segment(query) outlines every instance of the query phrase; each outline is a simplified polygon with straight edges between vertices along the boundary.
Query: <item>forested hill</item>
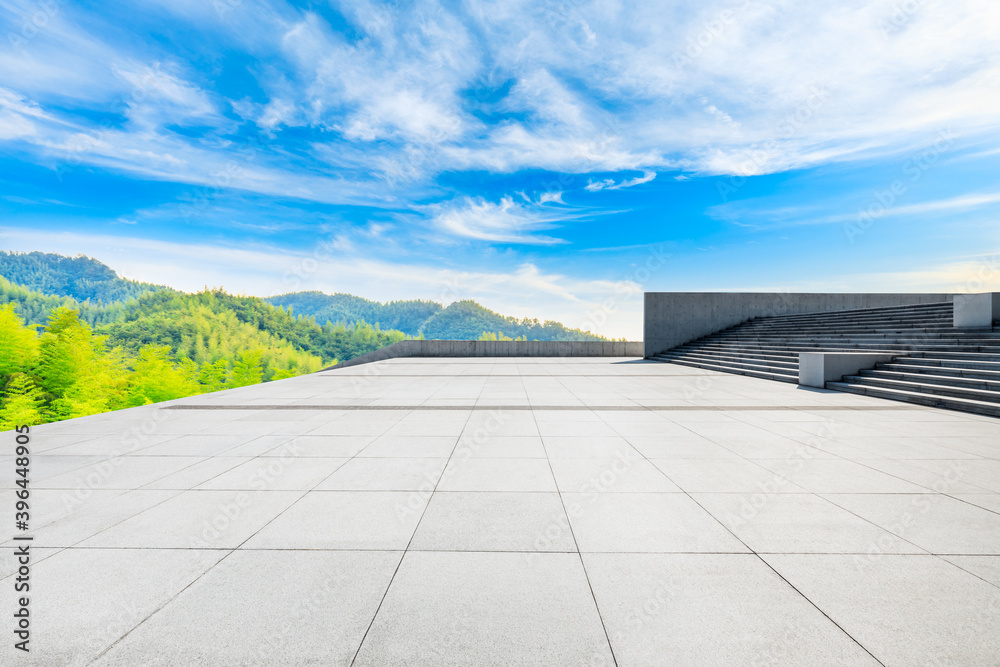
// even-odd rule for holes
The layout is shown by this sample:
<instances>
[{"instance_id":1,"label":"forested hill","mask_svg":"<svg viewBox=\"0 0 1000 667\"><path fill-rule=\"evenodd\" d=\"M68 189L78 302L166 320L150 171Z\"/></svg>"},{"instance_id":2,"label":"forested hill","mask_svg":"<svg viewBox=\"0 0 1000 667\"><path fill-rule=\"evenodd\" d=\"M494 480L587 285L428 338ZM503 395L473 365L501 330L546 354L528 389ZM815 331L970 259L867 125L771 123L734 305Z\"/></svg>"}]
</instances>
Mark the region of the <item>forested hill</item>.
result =
<instances>
[{"instance_id":1,"label":"forested hill","mask_svg":"<svg viewBox=\"0 0 1000 667\"><path fill-rule=\"evenodd\" d=\"M408 336L441 339L471 340L487 337L549 341L605 339L581 330L568 328L557 322L504 316L470 300L455 302L446 307L437 302L421 300L401 300L382 303L343 293L327 294L317 291L305 291L264 298L264 302L315 320L319 325L342 324L349 328L359 325L377 325L383 331L399 331ZM85 256L70 257L49 253L0 251L0 303L15 302L18 312L30 324L44 324L53 310L61 305L78 311L81 320L93 327L121 321L125 315L124 302L159 292L182 294L165 286L123 279L111 268L99 261ZM336 354L341 359L349 358L342 355L343 349Z\"/></svg>"},{"instance_id":2,"label":"forested hill","mask_svg":"<svg viewBox=\"0 0 1000 667\"><path fill-rule=\"evenodd\" d=\"M476 340L488 333L506 338L547 341L571 341L606 340L601 337L581 330L568 328L558 322L505 316L488 309L471 299L455 302L446 307L436 302L415 300L381 303L342 293L331 295L316 291L306 291L265 298L269 303L291 309L295 314L313 317L319 323L348 323L360 320L378 323L383 329L396 329L412 336L423 335L425 339Z\"/></svg>"},{"instance_id":3,"label":"forested hill","mask_svg":"<svg viewBox=\"0 0 1000 667\"><path fill-rule=\"evenodd\" d=\"M24 253L0 251L0 275L11 282L42 294L73 298L77 301L92 301L106 304L131 299L166 287L120 278L114 270L97 260L85 256L69 257L52 253L32 252Z\"/></svg>"},{"instance_id":4,"label":"forested hill","mask_svg":"<svg viewBox=\"0 0 1000 667\"><path fill-rule=\"evenodd\" d=\"M268 303L287 309L291 308L294 313L315 318L318 323L349 323L363 320L370 323L378 323L382 328L398 330L412 336L417 336L425 322L444 307L436 302L419 300L397 301L382 303L343 293L327 294L317 291L304 291L265 298ZM481 330L475 334L476 338L486 330Z\"/></svg>"},{"instance_id":5,"label":"forested hill","mask_svg":"<svg viewBox=\"0 0 1000 667\"><path fill-rule=\"evenodd\" d=\"M257 297L231 295L217 288L190 295L167 287L125 280L100 262L84 257L69 258L51 254L2 252L0 262L0 430L97 413L303 374L361 355L412 336L465 339L594 340L596 336L552 322L504 317L470 300L453 303L446 308L429 301L399 301L382 304L343 294L302 293L273 298L277 305Z\"/></svg>"},{"instance_id":6,"label":"forested hill","mask_svg":"<svg viewBox=\"0 0 1000 667\"><path fill-rule=\"evenodd\" d=\"M466 340L479 338L482 332L495 332L505 338L546 341L595 341L607 339L578 329L571 329L555 321L540 322L536 319L525 318L521 319L501 315L471 300L462 300L451 304L428 319L420 329L426 339L443 339Z\"/></svg>"}]
</instances>

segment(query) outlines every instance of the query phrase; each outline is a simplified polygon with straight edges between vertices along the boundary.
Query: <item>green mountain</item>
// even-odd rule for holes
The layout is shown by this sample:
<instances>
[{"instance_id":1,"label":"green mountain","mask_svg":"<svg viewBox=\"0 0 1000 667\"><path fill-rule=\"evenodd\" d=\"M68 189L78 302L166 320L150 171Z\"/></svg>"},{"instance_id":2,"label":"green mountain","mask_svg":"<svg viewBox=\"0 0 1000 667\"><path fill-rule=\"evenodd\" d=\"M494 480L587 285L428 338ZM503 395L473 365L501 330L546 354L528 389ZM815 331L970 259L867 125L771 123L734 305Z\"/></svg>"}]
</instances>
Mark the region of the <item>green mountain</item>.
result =
<instances>
[{"instance_id":1,"label":"green mountain","mask_svg":"<svg viewBox=\"0 0 1000 667\"><path fill-rule=\"evenodd\" d=\"M570 329L557 322L551 321L540 322L536 319L520 319L501 315L471 300L456 301L432 316L423 324L421 331L426 339L476 340L485 332L492 332L516 339L547 341L595 341L607 339L578 329Z\"/></svg>"},{"instance_id":2,"label":"green mountain","mask_svg":"<svg viewBox=\"0 0 1000 667\"><path fill-rule=\"evenodd\" d=\"M340 359L346 359L359 350L368 348L378 336L365 334L360 344L353 330L366 331L369 323L382 333L399 332L407 336L440 339L472 340L494 336L546 341L561 340L606 340L582 330L568 328L557 322L503 316L472 301L459 301L445 307L436 302L421 300L404 300L382 303L343 293L327 294L317 291L304 291L263 298L263 302L314 320L322 325L342 323L341 344L333 350L322 348L319 352L325 356L332 351ZM128 316L133 319L149 314L135 315L135 308L149 308L155 300L146 302L144 307L125 307L126 303L154 293L182 294L167 287L123 279L111 268L97 260L83 256L72 257L40 252L23 253L0 251L0 303L15 303L17 312L30 324L44 324L55 308L62 306L78 311L81 320L94 327L120 322ZM175 321L157 336L177 338ZM118 333L129 328L123 325L111 330ZM147 340L153 332L144 332L140 340ZM174 297L163 297L168 302Z\"/></svg>"},{"instance_id":3,"label":"green mountain","mask_svg":"<svg viewBox=\"0 0 1000 667\"><path fill-rule=\"evenodd\" d=\"M0 275L12 283L43 294L70 297L80 302L88 300L105 304L137 297L144 294L161 290L166 287L121 278L111 268L97 260L84 256L68 257L52 253L32 252L24 253L0 251Z\"/></svg>"},{"instance_id":4,"label":"green mountain","mask_svg":"<svg viewBox=\"0 0 1000 667\"><path fill-rule=\"evenodd\" d=\"M412 336L418 336L423 324L431 317L442 310L441 304L429 301L415 300L382 303L343 293L327 294L317 291L304 291L265 298L268 303L289 309L298 314L314 317L317 322L348 323L362 321L379 324L382 328L398 330Z\"/></svg>"},{"instance_id":5,"label":"green mountain","mask_svg":"<svg viewBox=\"0 0 1000 667\"><path fill-rule=\"evenodd\" d=\"M373 302L350 295L304 292L266 299L232 295L216 288L191 295L162 286L122 279L106 265L86 257L67 258L49 253L0 253L0 430L86 415L300 375L417 335L438 339L523 338L530 340L601 340L596 336L552 322L502 316L470 300L444 306L430 301Z\"/></svg>"},{"instance_id":6,"label":"green mountain","mask_svg":"<svg viewBox=\"0 0 1000 667\"><path fill-rule=\"evenodd\" d=\"M471 300L457 301L445 307L435 302L415 300L381 303L342 293L330 295L315 290L285 294L264 299L269 303L291 309L293 313L313 317L318 322L348 323L360 320L377 323L384 328L399 330L411 336L423 335L426 339L477 340L485 333L502 334L506 337L545 341L563 341L607 340L602 337L577 329L570 329L555 321L540 322L535 319L519 319L498 314Z\"/></svg>"}]
</instances>

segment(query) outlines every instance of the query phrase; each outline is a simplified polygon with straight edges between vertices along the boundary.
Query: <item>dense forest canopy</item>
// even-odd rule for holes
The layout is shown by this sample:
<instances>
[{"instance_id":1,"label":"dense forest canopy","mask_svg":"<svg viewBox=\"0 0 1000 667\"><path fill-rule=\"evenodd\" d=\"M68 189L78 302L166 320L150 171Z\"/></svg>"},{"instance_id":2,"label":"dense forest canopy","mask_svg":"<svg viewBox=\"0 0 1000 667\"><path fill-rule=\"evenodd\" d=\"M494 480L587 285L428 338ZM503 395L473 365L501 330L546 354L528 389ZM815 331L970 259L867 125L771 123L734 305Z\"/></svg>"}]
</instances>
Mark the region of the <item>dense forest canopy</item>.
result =
<instances>
[{"instance_id":1,"label":"dense forest canopy","mask_svg":"<svg viewBox=\"0 0 1000 667\"><path fill-rule=\"evenodd\" d=\"M597 336L553 322L505 317L471 301L458 301L446 307L431 301L372 302L352 295L303 292L268 298L232 295L218 288L190 294L160 286L123 279L101 262L82 256L73 258L37 252L17 253L0 251L0 430L92 414L309 373L411 337L476 340L604 340Z\"/></svg>"},{"instance_id":2,"label":"dense forest canopy","mask_svg":"<svg viewBox=\"0 0 1000 667\"><path fill-rule=\"evenodd\" d=\"M317 322L347 323L359 320L377 323L384 328L396 329L412 336L422 335L427 339L458 340L475 340L485 334L502 334L513 339L548 341L594 341L607 339L581 330L568 328L558 322L523 319L500 315L471 300L457 301L445 307L435 302L425 301L397 301L382 303L370 301L348 294L330 294L314 291L285 294L264 299L270 303L292 309L294 313L314 317Z\"/></svg>"},{"instance_id":3,"label":"dense forest canopy","mask_svg":"<svg viewBox=\"0 0 1000 667\"><path fill-rule=\"evenodd\" d=\"M376 302L345 293L326 294L318 291L306 291L265 298L269 303L291 309L296 313L313 317L320 323L348 323L362 320L373 323L377 323L384 328L398 330L412 336L419 335L421 327L432 316L442 310L442 305L435 302L418 300L396 301L385 303Z\"/></svg>"},{"instance_id":4,"label":"dense forest canopy","mask_svg":"<svg viewBox=\"0 0 1000 667\"><path fill-rule=\"evenodd\" d=\"M10 282L44 294L70 297L78 301L87 301L106 303L122 301L166 288L161 286L124 279L118 276L114 270L97 260L85 256L69 257L51 253L33 252L24 253L0 251L0 274Z\"/></svg>"}]
</instances>

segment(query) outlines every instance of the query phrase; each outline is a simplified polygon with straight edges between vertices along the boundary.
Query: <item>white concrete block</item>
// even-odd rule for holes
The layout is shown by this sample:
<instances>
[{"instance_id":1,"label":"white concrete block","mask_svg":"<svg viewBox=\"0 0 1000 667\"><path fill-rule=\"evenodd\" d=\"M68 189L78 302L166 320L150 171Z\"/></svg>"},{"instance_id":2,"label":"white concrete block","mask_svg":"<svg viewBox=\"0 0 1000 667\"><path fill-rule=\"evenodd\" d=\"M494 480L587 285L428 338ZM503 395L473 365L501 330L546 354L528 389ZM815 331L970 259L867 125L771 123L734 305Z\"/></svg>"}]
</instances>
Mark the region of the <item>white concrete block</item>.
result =
<instances>
[{"instance_id":1,"label":"white concrete block","mask_svg":"<svg viewBox=\"0 0 1000 667\"><path fill-rule=\"evenodd\" d=\"M824 388L827 381L839 381L843 376L855 374L862 369L871 369L878 363L888 362L898 354L839 352L805 352L799 354L799 386L806 386Z\"/></svg>"},{"instance_id":2,"label":"white concrete block","mask_svg":"<svg viewBox=\"0 0 1000 667\"><path fill-rule=\"evenodd\" d=\"M978 294L964 294L956 295L954 299L954 318L953 322L955 327L991 327L994 320L1000 318L1000 293L980 293Z\"/></svg>"}]
</instances>

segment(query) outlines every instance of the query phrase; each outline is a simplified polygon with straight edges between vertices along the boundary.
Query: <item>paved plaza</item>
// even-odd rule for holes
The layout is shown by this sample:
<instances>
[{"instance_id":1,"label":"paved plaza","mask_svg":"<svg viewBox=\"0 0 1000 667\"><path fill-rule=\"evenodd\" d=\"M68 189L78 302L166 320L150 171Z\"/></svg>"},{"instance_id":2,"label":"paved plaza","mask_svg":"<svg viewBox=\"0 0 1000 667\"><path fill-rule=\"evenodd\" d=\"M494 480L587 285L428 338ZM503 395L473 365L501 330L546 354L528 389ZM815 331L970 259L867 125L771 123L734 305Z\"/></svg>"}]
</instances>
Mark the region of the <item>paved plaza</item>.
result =
<instances>
[{"instance_id":1,"label":"paved plaza","mask_svg":"<svg viewBox=\"0 0 1000 667\"><path fill-rule=\"evenodd\" d=\"M1000 665L1000 420L656 362L610 358L400 358L31 429L31 654L4 647L3 664L68 665L900 665ZM0 564L9 644L17 564L8 540ZM15 488L12 435L2 449L2 507L12 523Z\"/></svg>"}]
</instances>

